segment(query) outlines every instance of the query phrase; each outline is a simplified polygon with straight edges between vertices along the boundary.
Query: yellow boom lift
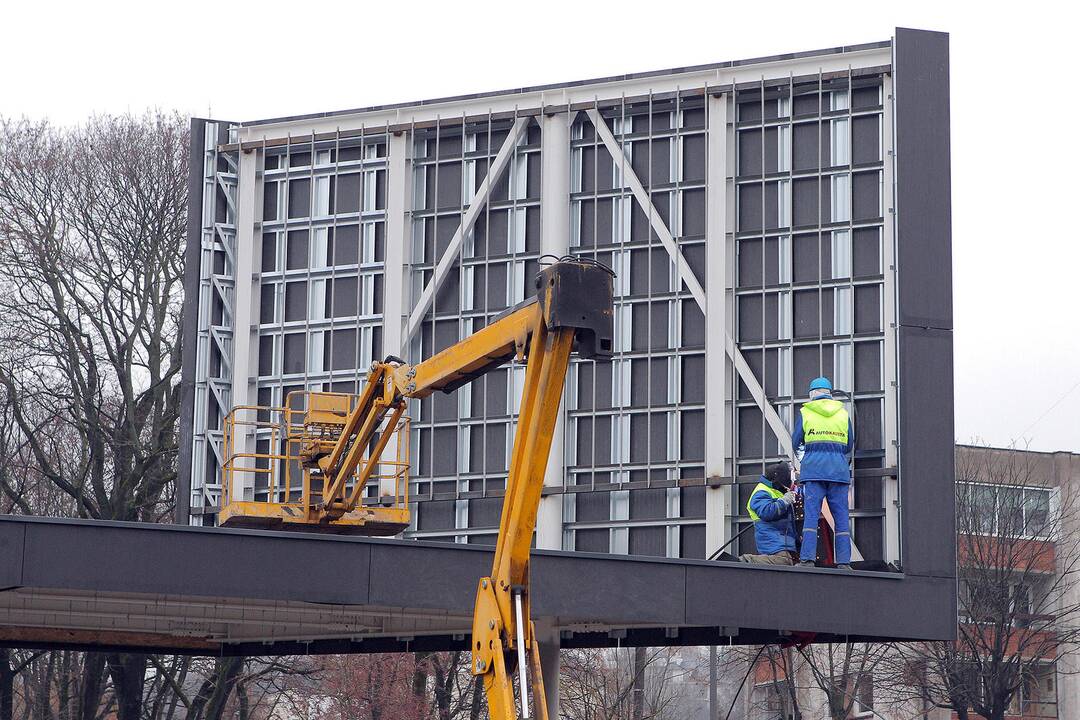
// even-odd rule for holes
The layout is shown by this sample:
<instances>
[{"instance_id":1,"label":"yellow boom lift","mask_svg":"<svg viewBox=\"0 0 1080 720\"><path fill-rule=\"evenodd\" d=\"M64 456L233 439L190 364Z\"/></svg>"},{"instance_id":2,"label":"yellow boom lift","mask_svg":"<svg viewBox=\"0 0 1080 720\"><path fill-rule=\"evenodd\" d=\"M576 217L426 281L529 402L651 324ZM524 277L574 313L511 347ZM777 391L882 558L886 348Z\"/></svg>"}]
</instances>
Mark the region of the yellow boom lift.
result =
<instances>
[{"instance_id":1,"label":"yellow boom lift","mask_svg":"<svg viewBox=\"0 0 1080 720\"><path fill-rule=\"evenodd\" d=\"M526 361L525 379L491 575L478 581L472 632L472 674L482 677L492 719L507 720L518 718L507 654L515 655L519 676L521 718L529 718L528 666L536 717L548 719L529 601L530 547L570 356L575 349L582 357L603 359L611 356L613 325L613 273L602 265L589 259L566 257L541 269L535 280L535 296L510 310L468 338L413 366L393 357L373 364L360 396L331 393L294 393L283 408L236 408L226 420L227 459L223 480L223 502L218 521L227 526L304 528L392 536L409 525L406 400L451 391L512 360ZM233 485L239 471L269 478L261 485L267 501L236 497ZM257 453L243 446L237 435L264 436L276 453ZM365 503L364 491L375 479L384 491ZM388 444L396 435L397 457L388 457ZM298 488L288 479L299 474ZM279 488L277 472L285 477Z\"/></svg>"}]
</instances>

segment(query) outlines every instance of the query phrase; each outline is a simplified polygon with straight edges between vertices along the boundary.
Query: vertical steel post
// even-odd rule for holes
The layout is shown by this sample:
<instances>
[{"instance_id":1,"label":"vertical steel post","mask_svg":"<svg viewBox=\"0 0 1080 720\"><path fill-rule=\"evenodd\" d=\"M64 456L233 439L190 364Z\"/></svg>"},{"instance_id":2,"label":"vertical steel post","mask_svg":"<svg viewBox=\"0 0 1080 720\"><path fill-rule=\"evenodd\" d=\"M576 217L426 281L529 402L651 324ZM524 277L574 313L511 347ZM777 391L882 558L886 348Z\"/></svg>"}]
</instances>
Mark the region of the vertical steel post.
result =
<instances>
[{"instance_id":1,"label":"vertical steel post","mask_svg":"<svg viewBox=\"0 0 1080 720\"><path fill-rule=\"evenodd\" d=\"M706 442L705 447L705 477L714 486L706 487L706 556L729 540L731 535L732 493L730 487L715 485L720 479L733 477L736 473L728 459L731 455L729 444L730 429L728 399L731 395L731 360L726 351L729 280L728 257L728 209L727 95L707 96L706 275L706 357L722 364L706 374L705 405Z\"/></svg>"},{"instance_id":2,"label":"vertical steel post","mask_svg":"<svg viewBox=\"0 0 1080 720\"><path fill-rule=\"evenodd\" d=\"M255 280L254 258L262 256L255 244L255 225L261 218L257 194L257 178L256 173L260 151L248 150L238 154L237 218L236 227L235 279L232 374L232 407L255 404L255 389L258 373L257 368L258 342L255 310L258 306L259 283ZM235 486L228 489L233 500L254 500L254 477L252 473L233 474ZM237 453L252 453L254 449L254 436L250 426L238 425L237 435L234 439L233 451ZM239 461L246 467L252 460Z\"/></svg>"},{"instance_id":3,"label":"vertical steel post","mask_svg":"<svg viewBox=\"0 0 1080 720\"><path fill-rule=\"evenodd\" d=\"M718 681L718 665L717 646L714 645L709 647L709 680L708 703L708 720L718 720L719 716L718 699L717 695L718 689L717 685Z\"/></svg>"},{"instance_id":4,"label":"vertical steel post","mask_svg":"<svg viewBox=\"0 0 1080 720\"><path fill-rule=\"evenodd\" d=\"M408 300L406 296L409 285L406 281L406 269L410 259L407 254L411 246L412 229L409 214L411 207L412 169L408 161L409 146L412 137L410 133L403 132L387 133L387 163L384 267L383 330L383 356L402 347L404 318ZM395 494L395 478L382 477L380 481L379 494L384 497ZM384 455L384 460L397 460L397 450L393 449Z\"/></svg>"},{"instance_id":5,"label":"vertical steel post","mask_svg":"<svg viewBox=\"0 0 1080 720\"><path fill-rule=\"evenodd\" d=\"M880 261L884 279L882 297L884 307L883 328L884 333L883 354L883 366L885 461L886 468L895 468L898 464L898 366L897 356L899 319L897 311L895 197L895 143L892 75L886 74L882 79L881 158L883 165L882 187L883 213L882 241ZM899 479L895 476L883 477L884 534L885 562L902 563L900 538L901 532L900 518L901 514Z\"/></svg>"},{"instance_id":6,"label":"vertical steel post","mask_svg":"<svg viewBox=\"0 0 1080 720\"><path fill-rule=\"evenodd\" d=\"M541 165L541 253L561 257L569 252L570 152L570 116L565 113L542 116ZM538 549L562 549L562 494L554 494L542 497L538 511L536 545ZM544 478L544 485L561 488L564 482L565 460L565 419L567 408L565 403L560 406L553 437L551 451Z\"/></svg>"}]
</instances>

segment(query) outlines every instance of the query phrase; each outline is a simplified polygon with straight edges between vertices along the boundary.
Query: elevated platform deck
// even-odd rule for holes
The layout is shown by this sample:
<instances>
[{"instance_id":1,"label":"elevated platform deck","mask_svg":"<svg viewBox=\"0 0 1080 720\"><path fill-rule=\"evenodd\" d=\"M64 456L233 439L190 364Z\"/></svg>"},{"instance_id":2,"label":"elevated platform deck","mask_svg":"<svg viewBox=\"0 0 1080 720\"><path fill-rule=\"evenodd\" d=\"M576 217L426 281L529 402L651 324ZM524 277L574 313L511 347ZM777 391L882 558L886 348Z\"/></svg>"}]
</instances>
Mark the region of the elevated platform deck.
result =
<instances>
[{"instance_id":1,"label":"elevated platform deck","mask_svg":"<svg viewBox=\"0 0 1080 720\"><path fill-rule=\"evenodd\" d=\"M140 650L204 655L273 654L465 649L468 639L476 581L490 569L491 549L482 546L248 530L0 516L0 644L10 646ZM533 560L533 616L559 630L563 647L691 645L769 642L790 631L816 632L820 641L851 638L888 640L947 639L955 633L954 579L887 573L844 573L828 570L751 566L746 564L538 551Z\"/></svg>"}]
</instances>

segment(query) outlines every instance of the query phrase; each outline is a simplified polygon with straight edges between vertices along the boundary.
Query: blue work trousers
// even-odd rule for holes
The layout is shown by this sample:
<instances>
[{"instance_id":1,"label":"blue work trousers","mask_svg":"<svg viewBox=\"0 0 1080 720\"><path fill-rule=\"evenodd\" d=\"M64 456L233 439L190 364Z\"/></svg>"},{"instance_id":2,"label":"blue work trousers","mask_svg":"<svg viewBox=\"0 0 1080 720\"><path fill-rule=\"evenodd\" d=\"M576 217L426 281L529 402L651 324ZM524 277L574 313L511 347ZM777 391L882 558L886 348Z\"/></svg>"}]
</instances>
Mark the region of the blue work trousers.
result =
<instances>
[{"instance_id":1,"label":"blue work trousers","mask_svg":"<svg viewBox=\"0 0 1080 720\"><path fill-rule=\"evenodd\" d=\"M849 564L851 555L850 531L848 505L848 483L821 481L806 481L801 484L804 492L804 528L800 559L814 561L817 556L818 524L822 503L827 501L834 521L835 540L834 544L836 564Z\"/></svg>"}]
</instances>

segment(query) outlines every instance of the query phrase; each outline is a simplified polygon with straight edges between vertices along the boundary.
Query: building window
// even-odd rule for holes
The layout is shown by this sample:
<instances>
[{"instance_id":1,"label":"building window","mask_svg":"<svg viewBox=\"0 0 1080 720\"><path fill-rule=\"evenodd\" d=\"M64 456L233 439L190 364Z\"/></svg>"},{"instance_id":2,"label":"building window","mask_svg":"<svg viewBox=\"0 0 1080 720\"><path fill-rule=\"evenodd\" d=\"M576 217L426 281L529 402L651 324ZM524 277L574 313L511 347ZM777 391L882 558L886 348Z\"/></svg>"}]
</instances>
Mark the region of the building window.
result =
<instances>
[{"instance_id":1,"label":"building window","mask_svg":"<svg viewBox=\"0 0 1080 720\"><path fill-rule=\"evenodd\" d=\"M873 679L871 675L862 675L855 684L845 679L844 684L848 692L852 695L854 700L849 715L849 720L874 717L874 696Z\"/></svg>"},{"instance_id":2,"label":"building window","mask_svg":"<svg viewBox=\"0 0 1080 720\"><path fill-rule=\"evenodd\" d=\"M960 505L963 514L971 518L970 527L962 527L960 531L988 535L997 535L1007 537L1026 537L1036 539L1048 539L1053 523L1050 513L1053 490L1046 488L1004 486L958 481L958 492L961 496Z\"/></svg>"},{"instance_id":3,"label":"building window","mask_svg":"<svg viewBox=\"0 0 1080 720\"><path fill-rule=\"evenodd\" d=\"M796 716L791 706L788 682L781 680L754 686L751 695L752 708L749 717L755 720L794 720Z\"/></svg>"}]
</instances>

